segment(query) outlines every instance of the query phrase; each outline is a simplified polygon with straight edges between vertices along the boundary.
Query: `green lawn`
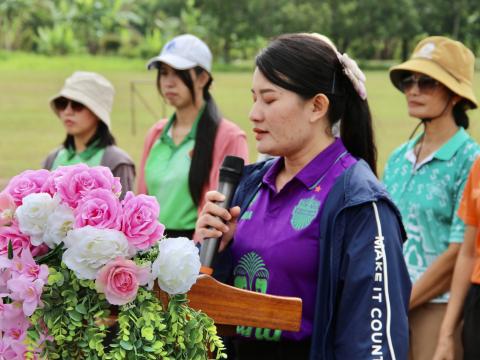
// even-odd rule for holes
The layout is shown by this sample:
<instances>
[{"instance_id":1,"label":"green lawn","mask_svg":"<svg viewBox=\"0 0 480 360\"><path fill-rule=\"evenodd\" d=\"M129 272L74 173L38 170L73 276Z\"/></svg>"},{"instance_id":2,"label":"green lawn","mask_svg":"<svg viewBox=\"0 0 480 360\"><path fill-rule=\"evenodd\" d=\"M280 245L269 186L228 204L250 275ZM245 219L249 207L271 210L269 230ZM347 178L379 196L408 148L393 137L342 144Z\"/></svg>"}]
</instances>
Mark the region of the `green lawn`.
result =
<instances>
[{"instance_id":1,"label":"green lawn","mask_svg":"<svg viewBox=\"0 0 480 360\"><path fill-rule=\"evenodd\" d=\"M135 161L139 163L144 135L155 120L138 98L135 99L136 133L132 133L132 111L130 95L130 83L137 80L136 88L159 116L171 113L156 92L154 83L155 73L146 71L143 61L113 58L72 57L66 58L57 57L51 58L19 54L11 55L0 54L0 183L25 169L38 168L41 162L48 152L62 142L64 135L63 127L48 106L48 99L60 89L65 78L76 70L98 71L111 80L116 89L116 95L112 119L114 133L120 146L129 152ZM369 99L374 117L379 155L379 168L381 172L389 153L397 146L406 140L417 121L408 117L404 97L390 84L387 73L382 71L367 72ZM248 114L251 104L250 85L251 73L216 72L213 93L224 115L240 125L247 133L251 153L250 160L256 159L255 141L252 135ZM471 113L471 124L470 133L480 142L480 111L475 111ZM476 89L480 88L480 77L477 73Z\"/></svg>"}]
</instances>

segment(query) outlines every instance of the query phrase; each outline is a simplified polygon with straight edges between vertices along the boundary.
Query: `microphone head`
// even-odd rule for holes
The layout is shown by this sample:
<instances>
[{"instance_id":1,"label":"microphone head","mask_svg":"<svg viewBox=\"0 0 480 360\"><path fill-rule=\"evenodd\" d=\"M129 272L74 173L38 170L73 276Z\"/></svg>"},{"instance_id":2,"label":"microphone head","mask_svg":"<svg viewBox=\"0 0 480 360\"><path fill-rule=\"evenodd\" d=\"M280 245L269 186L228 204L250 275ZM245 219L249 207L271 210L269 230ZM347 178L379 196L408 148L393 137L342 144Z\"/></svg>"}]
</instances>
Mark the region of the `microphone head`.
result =
<instances>
[{"instance_id":1,"label":"microphone head","mask_svg":"<svg viewBox=\"0 0 480 360\"><path fill-rule=\"evenodd\" d=\"M242 174L244 166L244 159L236 156L227 155L224 159L222 164L220 168L219 181L222 182L227 182L238 183Z\"/></svg>"}]
</instances>

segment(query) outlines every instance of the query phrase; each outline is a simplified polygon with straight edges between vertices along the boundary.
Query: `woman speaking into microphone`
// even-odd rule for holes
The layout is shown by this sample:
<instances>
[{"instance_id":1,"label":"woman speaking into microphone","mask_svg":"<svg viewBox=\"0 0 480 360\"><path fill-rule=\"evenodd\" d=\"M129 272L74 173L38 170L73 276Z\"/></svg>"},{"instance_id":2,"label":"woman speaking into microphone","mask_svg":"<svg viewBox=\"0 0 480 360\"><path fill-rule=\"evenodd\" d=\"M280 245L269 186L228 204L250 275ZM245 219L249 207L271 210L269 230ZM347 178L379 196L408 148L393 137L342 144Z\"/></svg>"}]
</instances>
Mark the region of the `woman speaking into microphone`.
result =
<instances>
[{"instance_id":1,"label":"woman speaking into microphone","mask_svg":"<svg viewBox=\"0 0 480 360\"><path fill-rule=\"evenodd\" d=\"M363 74L354 61L339 53L330 41L321 35L293 34L277 37L257 56L252 85L253 104L250 117L259 152L273 155L278 158L246 167L233 200L234 207L227 210L215 204L224 200L224 195L214 191L207 193L207 201L197 221L196 232L202 238L221 237L221 249L231 255L231 281L235 286L254 291L276 295L301 297L303 304L301 328L299 332L243 327L237 327L236 349L237 359L406 359L408 346L407 310L410 293L410 283L402 254L402 243L405 235L398 212L376 177L376 151ZM340 126L340 136L335 138L333 128Z\"/></svg>"}]
</instances>

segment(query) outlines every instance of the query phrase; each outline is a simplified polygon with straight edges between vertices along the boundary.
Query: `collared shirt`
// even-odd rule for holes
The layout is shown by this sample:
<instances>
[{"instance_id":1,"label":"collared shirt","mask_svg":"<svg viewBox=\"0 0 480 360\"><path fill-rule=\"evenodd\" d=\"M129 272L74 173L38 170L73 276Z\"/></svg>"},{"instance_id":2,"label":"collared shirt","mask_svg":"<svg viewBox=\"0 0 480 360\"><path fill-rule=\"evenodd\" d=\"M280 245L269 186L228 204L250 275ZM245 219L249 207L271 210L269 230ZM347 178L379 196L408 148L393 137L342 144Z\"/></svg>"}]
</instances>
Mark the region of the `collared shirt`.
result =
<instances>
[{"instance_id":1,"label":"collared shirt","mask_svg":"<svg viewBox=\"0 0 480 360\"><path fill-rule=\"evenodd\" d=\"M148 194L156 197L160 205L161 210L160 212L159 221L165 225L167 229L182 230L187 230L194 229L197 217L197 209L191 196L188 181L193 149L195 144L195 139L197 124L203 113L204 106L199 112L194 122L190 131L185 137L180 144L176 145L171 136L171 129L175 120L175 114L172 115L160 137L153 146L146 161L145 170L145 177Z\"/></svg>"},{"instance_id":2,"label":"collared shirt","mask_svg":"<svg viewBox=\"0 0 480 360\"><path fill-rule=\"evenodd\" d=\"M426 270L439 256L445 252L450 244L463 242L463 238L465 226L462 220L458 217L457 212L465 183L470 169L480 150L478 145L462 127L442 147L415 167L416 160L414 148L421 135L398 148L391 156L385 168L383 180L395 203L400 210L408 238L404 246L404 254L412 283L416 282ZM443 294L431 302L448 302L448 294Z\"/></svg>"},{"instance_id":3,"label":"collared shirt","mask_svg":"<svg viewBox=\"0 0 480 360\"><path fill-rule=\"evenodd\" d=\"M315 298L319 261L318 255L321 211L325 200L336 179L346 169L355 163L356 159L348 153L340 139L336 139L333 143L311 161L278 192L276 188L276 178L284 166L284 158L278 158L265 175L257 193L238 222L232 249L234 260L234 286L249 290L276 295L301 297L303 302L301 329L299 333L248 327L237 327L237 334L259 340L277 341L281 339L298 340L308 339L312 335Z\"/></svg>"},{"instance_id":4,"label":"collared shirt","mask_svg":"<svg viewBox=\"0 0 480 360\"><path fill-rule=\"evenodd\" d=\"M58 153L52 165L52 170L54 170L60 166L67 166L76 164L83 163L91 167L100 165L106 148L100 148L96 147L96 142L90 146L86 148L83 152L77 153L72 149L61 148Z\"/></svg>"},{"instance_id":5,"label":"collared shirt","mask_svg":"<svg viewBox=\"0 0 480 360\"><path fill-rule=\"evenodd\" d=\"M458 214L466 224L478 228L480 225L480 158L477 158L471 169L463 194L459 209ZM470 278L472 283L476 284L480 284L480 232L477 230L475 238L475 259L472 273Z\"/></svg>"}]
</instances>

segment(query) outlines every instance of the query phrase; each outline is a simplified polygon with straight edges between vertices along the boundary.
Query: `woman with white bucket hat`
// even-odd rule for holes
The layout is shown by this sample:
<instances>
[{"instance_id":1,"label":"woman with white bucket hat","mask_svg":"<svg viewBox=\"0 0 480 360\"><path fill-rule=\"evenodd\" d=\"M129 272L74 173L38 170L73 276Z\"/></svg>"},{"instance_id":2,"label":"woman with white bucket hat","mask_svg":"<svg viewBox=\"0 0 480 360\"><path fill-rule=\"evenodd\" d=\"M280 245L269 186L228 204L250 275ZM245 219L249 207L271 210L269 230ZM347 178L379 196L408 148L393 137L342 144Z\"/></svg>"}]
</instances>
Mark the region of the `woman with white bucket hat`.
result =
<instances>
[{"instance_id":1,"label":"woman with white bucket hat","mask_svg":"<svg viewBox=\"0 0 480 360\"><path fill-rule=\"evenodd\" d=\"M134 163L126 152L114 145L116 141L111 132L111 120L110 116L114 97L114 87L105 77L93 72L77 71L67 78L63 87L58 94L51 98L50 105L52 109L62 122L66 131L66 137L61 147L56 149L48 155L43 164L44 168L52 170L58 167L82 163L92 166L102 165L110 168L114 176L119 177L122 185L122 199L126 192L133 189L135 173Z\"/></svg>"},{"instance_id":2,"label":"woman with white bucket hat","mask_svg":"<svg viewBox=\"0 0 480 360\"><path fill-rule=\"evenodd\" d=\"M235 155L248 160L248 151L245 133L235 124L222 117L210 93L210 87L213 79L211 73L212 55L207 45L195 35L185 34L176 37L165 44L159 55L149 60L146 68L157 70L156 84L161 97L176 110L169 119L163 119L154 124L147 135L138 174L138 192L155 196L161 205L160 221L166 226L166 232L169 237L180 236L192 238L199 209L203 207L205 194L208 190L217 189L220 165L226 155Z\"/></svg>"},{"instance_id":3,"label":"woman with white bucket hat","mask_svg":"<svg viewBox=\"0 0 480 360\"><path fill-rule=\"evenodd\" d=\"M419 119L424 131L394 151L387 163L384 174L384 181L394 201L400 210L407 233L408 239L404 246L404 254L413 286L409 307L410 345L409 360L431 360L434 354L440 327L449 301L449 290L456 259L465 234L465 224L457 212L470 169L479 152L479 146L466 131L470 122L465 110L477 107L477 101L472 88L475 58L471 51L460 42L441 36L431 36L420 41L409 60L392 68L390 72L391 82L406 96L408 113L411 117ZM455 343L455 359L461 359L460 333L451 333Z\"/></svg>"}]
</instances>

